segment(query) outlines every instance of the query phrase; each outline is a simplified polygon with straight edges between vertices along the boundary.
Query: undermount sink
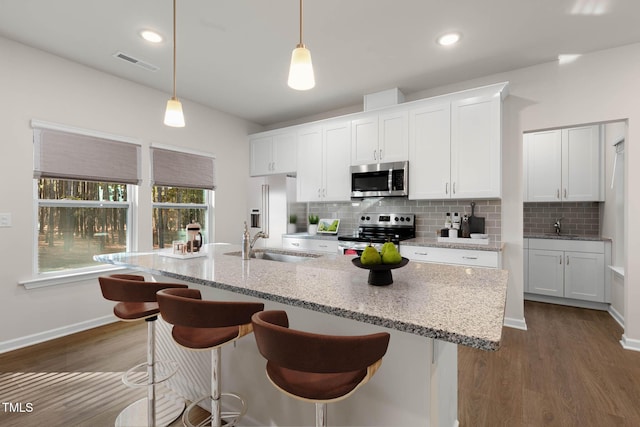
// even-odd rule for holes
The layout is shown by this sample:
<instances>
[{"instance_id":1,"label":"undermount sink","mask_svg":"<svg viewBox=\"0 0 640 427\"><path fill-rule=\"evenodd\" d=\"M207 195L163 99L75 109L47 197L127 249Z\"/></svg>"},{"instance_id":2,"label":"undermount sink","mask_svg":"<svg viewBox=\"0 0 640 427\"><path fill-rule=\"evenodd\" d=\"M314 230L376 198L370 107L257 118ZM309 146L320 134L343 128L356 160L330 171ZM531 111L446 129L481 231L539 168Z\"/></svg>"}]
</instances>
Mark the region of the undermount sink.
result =
<instances>
[{"instance_id":1,"label":"undermount sink","mask_svg":"<svg viewBox=\"0 0 640 427\"><path fill-rule=\"evenodd\" d=\"M303 262L323 255L299 252L276 250L270 250L259 249L251 251L251 258L283 262L292 263ZM231 252L225 253L225 255L238 256L242 255L242 251L237 251L235 252Z\"/></svg>"}]
</instances>

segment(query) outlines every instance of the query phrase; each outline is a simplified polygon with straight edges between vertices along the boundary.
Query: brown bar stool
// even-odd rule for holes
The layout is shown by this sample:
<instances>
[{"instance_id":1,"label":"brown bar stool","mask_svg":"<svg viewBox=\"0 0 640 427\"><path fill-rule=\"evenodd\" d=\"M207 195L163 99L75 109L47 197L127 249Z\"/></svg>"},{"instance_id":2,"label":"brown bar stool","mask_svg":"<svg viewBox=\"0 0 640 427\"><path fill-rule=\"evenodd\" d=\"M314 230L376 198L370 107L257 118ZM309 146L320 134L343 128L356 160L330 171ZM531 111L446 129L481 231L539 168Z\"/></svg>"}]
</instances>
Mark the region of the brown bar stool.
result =
<instances>
[{"instance_id":1,"label":"brown bar stool","mask_svg":"<svg viewBox=\"0 0 640 427\"><path fill-rule=\"evenodd\" d=\"M339 401L348 397L370 380L381 364L387 349L390 337L389 333L380 333L358 336L340 336L316 334L289 329L288 317L285 311L264 311L252 315L254 334L260 353L267 359L266 372L271 383L284 394L299 400L316 403L316 426L327 426L327 403Z\"/></svg>"},{"instance_id":2,"label":"brown bar stool","mask_svg":"<svg viewBox=\"0 0 640 427\"><path fill-rule=\"evenodd\" d=\"M130 387L147 387L147 397L139 400L126 407L118 416L115 423L116 426L166 426L178 418L183 411L185 404L181 399L156 399L155 385L168 379L177 371L177 362L160 362L155 360L155 322L160 311L155 294L160 290L167 288L187 288L187 285L171 283L147 282L143 276L127 274L116 274L106 277L98 277L103 297L109 300L118 302L114 308L114 314L122 321L136 321L145 320L147 324L147 361L135 366L127 371L122 378L124 384ZM146 374L143 379L133 380L132 375L141 371L142 367L146 367ZM165 368L165 373L160 372Z\"/></svg>"},{"instance_id":3,"label":"brown bar stool","mask_svg":"<svg viewBox=\"0 0 640 427\"><path fill-rule=\"evenodd\" d=\"M247 406L243 398L236 394L230 393L221 393L221 347L238 339L252 332L251 315L264 309L264 304L249 302L229 302L202 300L200 291L196 289L166 289L158 292L157 297L163 319L169 323L173 324L172 333L173 338L179 345L192 350L211 350L212 361L211 395L202 397L188 406L183 415L183 423L187 426L193 426L189 419L189 414L192 409L205 399L211 399L211 425L219 427L225 420L225 426L234 426L246 412ZM222 412L222 396L227 396L235 399L240 402L242 408L238 411L230 411ZM204 425L208 419L198 425Z\"/></svg>"}]
</instances>

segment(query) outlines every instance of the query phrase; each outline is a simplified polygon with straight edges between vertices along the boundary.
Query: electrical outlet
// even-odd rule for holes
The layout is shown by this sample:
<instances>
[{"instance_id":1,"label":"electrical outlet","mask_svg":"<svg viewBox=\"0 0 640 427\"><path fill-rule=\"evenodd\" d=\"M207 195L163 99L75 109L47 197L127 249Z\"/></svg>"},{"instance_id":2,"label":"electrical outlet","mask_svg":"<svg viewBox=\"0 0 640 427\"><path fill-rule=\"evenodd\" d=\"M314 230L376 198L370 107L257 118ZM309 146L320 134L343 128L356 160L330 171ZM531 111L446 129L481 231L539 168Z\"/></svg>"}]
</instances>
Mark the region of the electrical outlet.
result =
<instances>
[{"instance_id":1,"label":"electrical outlet","mask_svg":"<svg viewBox=\"0 0 640 427\"><path fill-rule=\"evenodd\" d=\"M10 227L12 226L11 213L0 213L0 227Z\"/></svg>"}]
</instances>

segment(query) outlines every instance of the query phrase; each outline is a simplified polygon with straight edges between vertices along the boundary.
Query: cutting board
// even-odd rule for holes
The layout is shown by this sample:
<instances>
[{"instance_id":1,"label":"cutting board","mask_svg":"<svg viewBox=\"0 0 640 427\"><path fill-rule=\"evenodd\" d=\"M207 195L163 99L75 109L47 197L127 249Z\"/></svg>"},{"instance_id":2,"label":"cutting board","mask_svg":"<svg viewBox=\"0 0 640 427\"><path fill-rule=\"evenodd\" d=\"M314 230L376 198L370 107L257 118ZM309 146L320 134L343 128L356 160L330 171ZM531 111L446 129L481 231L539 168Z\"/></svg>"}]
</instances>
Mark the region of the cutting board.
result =
<instances>
[{"instance_id":1,"label":"cutting board","mask_svg":"<svg viewBox=\"0 0 640 427\"><path fill-rule=\"evenodd\" d=\"M470 233L478 233L485 234L485 218L481 217L475 216L474 212L475 206L475 202L471 202L471 216L469 217L470 227Z\"/></svg>"}]
</instances>

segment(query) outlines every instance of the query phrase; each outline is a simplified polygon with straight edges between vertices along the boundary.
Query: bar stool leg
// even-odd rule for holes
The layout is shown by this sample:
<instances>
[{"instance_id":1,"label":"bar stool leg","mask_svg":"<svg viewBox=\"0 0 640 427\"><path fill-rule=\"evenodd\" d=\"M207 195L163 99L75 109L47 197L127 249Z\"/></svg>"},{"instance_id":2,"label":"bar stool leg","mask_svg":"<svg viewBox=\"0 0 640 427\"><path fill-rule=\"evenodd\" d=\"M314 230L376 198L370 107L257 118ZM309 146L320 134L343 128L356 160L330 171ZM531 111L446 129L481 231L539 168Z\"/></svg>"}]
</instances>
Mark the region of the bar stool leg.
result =
<instances>
[{"instance_id":1,"label":"bar stool leg","mask_svg":"<svg viewBox=\"0 0 640 427\"><path fill-rule=\"evenodd\" d=\"M317 403L315 404L316 408L316 427L326 427L327 425L327 407L326 403Z\"/></svg>"},{"instance_id":2,"label":"bar stool leg","mask_svg":"<svg viewBox=\"0 0 640 427\"><path fill-rule=\"evenodd\" d=\"M220 378L219 376L221 372L221 348L217 347L211 351L211 366L212 370L211 383L211 388L212 392L211 397L211 418L212 416L211 426L220 427L222 423L221 414L221 405Z\"/></svg>"},{"instance_id":3,"label":"bar stool leg","mask_svg":"<svg viewBox=\"0 0 640 427\"><path fill-rule=\"evenodd\" d=\"M147 371L148 375L147 398L147 413L148 427L154 427L156 423L155 404L156 406L155 384L156 380L155 375L155 343L156 339L155 334L155 320L147 320L147 327L148 331L147 336Z\"/></svg>"}]
</instances>

